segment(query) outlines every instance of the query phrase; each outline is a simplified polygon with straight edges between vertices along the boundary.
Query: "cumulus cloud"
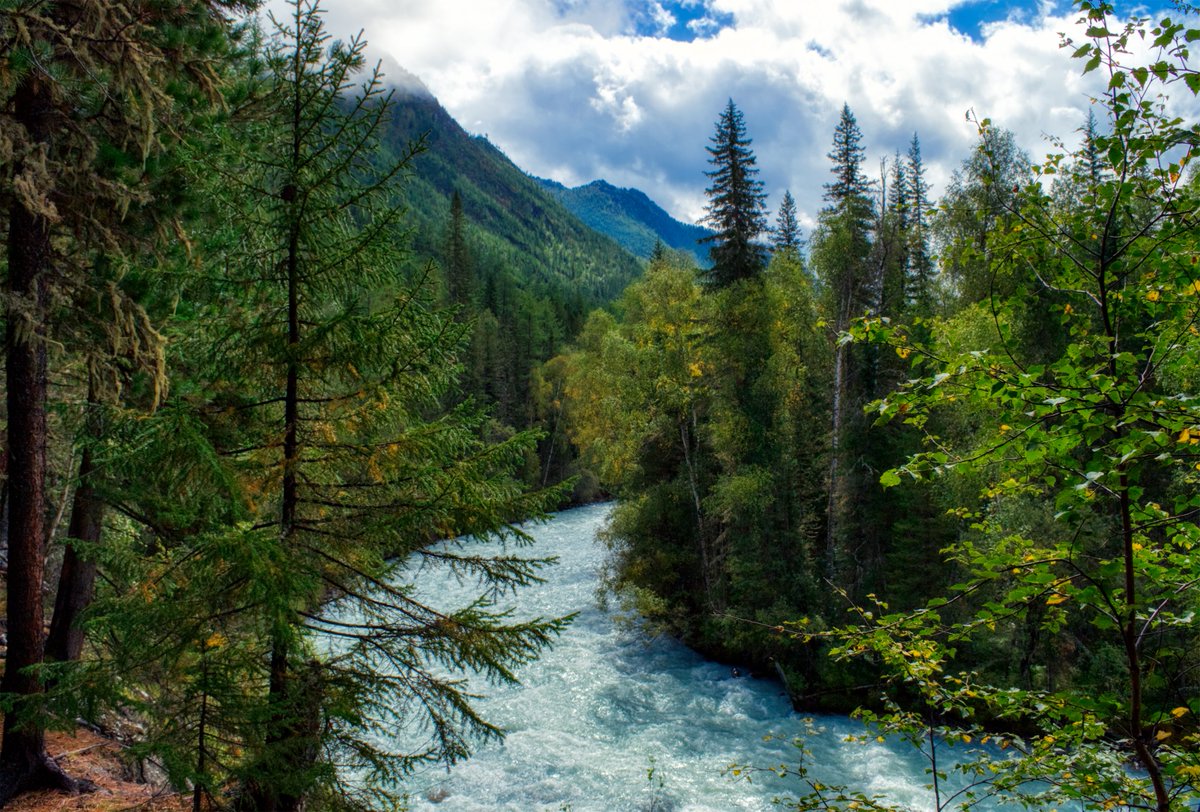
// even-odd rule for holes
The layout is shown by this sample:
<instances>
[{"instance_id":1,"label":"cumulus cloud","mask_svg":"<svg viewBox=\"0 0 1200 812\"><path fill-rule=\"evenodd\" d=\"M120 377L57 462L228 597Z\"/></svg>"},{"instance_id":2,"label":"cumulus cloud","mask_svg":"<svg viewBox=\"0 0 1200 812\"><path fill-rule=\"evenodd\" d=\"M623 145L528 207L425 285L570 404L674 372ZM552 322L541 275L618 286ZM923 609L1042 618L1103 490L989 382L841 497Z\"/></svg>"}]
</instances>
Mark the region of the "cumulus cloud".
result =
<instances>
[{"instance_id":1,"label":"cumulus cloud","mask_svg":"<svg viewBox=\"0 0 1200 812\"><path fill-rule=\"evenodd\" d=\"M1047 0L1025 2L1023 9L992 21L970 36L953 28L948 17L964 0L624 0L339 0L328 15L331 28L341 36L364 28L373 49L416 74L468 131L485 133L523 169L573 185L599 178L642 189L682 219L694 220L703 213L707 143L725 101L732 97L742 110L773 203L791 188L806 222L813 223L830 170L826 154L843 101L855 111L873 171L879 158L906 149L914 131L919 133L935 195L971 149L977 131L965 116L970 110L1016 132L1019 143L1036 155L1046 152L1045 133L1071 138L1085 118L1095 77L1081 77L1081 67L1060 46L1059 32L1074 31L1074 14Z\"/></svg>"}]
</instances>

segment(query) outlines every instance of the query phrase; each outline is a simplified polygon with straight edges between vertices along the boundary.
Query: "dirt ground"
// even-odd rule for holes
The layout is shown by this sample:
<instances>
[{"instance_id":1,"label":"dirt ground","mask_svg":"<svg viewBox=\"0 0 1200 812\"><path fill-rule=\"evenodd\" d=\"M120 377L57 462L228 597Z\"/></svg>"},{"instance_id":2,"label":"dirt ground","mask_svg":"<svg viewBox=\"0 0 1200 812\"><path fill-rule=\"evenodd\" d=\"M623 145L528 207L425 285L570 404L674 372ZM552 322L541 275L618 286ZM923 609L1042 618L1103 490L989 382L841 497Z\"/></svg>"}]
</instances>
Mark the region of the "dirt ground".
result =
<instances>
[{"instance_id":1,"label":"dirt ground","mask_svg":"<svg viewBox=\"0 0 1200 812\"><path fill-rule=\"evenodd\" d=\"M120 810L142 810L146 812L184 812L191 809L191 797L173 793L165 794L149 785L127 781L129 774L120 756L120 744L90 731L81 729L72 734L47 733L47 751L70 776L90 779L100 787L96 792L73 797L59 792L38 792L22 795L7 805L6 812L52 812L85 810L89 812L116 812Z\"/></svg>"}]
</instances>

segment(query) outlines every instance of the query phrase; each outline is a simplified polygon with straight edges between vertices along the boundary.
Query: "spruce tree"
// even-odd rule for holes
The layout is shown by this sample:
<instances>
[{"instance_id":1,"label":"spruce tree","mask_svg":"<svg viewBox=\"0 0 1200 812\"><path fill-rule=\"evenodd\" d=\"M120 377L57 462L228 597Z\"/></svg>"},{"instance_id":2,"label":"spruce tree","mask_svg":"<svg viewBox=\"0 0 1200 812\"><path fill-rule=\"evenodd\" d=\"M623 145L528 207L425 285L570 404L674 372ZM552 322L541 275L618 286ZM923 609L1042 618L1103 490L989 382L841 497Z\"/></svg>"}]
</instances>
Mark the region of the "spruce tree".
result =
<instances>
[{"instance_id":1,"label":"spruce tree","mask_svg":"<svg viewBox=\"0 0 1200 812\"><path fill-rule=\"evenodd\" d=\"M445 269L448 299L452 305L463 307L471 304L476 287L473 265L466 239L466 226L461 197L457 190L452 193L449 225L447 231L445 247L446 265ZM460 312L465 316L465 310Z\"/></svg>"},{"instance_id":2,"label":"spruce tree","mask_svg":"<svg viewBox=\"0 0 1200 812\"><path fill-rule=\"evenodd\" d=\"M762 182L756 178L759 172L746 130L743 115L731 98L718 119L708 150L713 170L705 173L712 183L706 190L708 201L704 221L717 232L704 240L711 243L710 256L713 266L707 275L709 283L716 288L725 287L739 280L757 277L766 265L763 248L755 241L767 226Z\"/></svg>"},{"instance_id":3,"label":"spruce tree","mask_svg":"<svg viewBox=\"0 0 1200 812\"><path fill-rule=\"evenodd\" d=\"M848 104L844 103L833 137L833 145L827 156L832 162L831 172L835 179L825 185L825 197L833 210L850 210L855 217L866 218L871 208L871 186L864 173L863 164L865 157L861 142L862 136L855 117Z\"/></svg>"},{"instance_id":4,"label":"spruce tree","mask_svg":"<svg viewBox=\"0 0 1200 812\"><path fill-rule=\"evenodd\" d=\"M901 157L897 151L892 161L889 179L886 165L881 167L881 181L883 185L879 217L876 224L876 236L875 245L879 276L878 284L879 292L875 307L879 314L893 318L902 315L906 308L906 292L910 261L908 241L911 191L909 177Z\"/></svg>"},{"instance_id":5,"label":"spruce tree","mask_svg":"<svg viewBox=\"0 0 1200 812\"><path fill-rule=\"evenodd\" d=\"M838 339L855 317L870 311L877 302L880 269L872 263L874 210L870 184L863 172L862 134L848 105L843 106L829 155L834 180L826 185L825 197L829 204L821 214L819 227L813 240L812 265L822 285L833 345L833 381L826 528L828 569L842 584L855 589L865 576L863 559L854 548L861 542L849 525L850 512L858 482L849 480L845 457L860 436L861 420L857 419L867 383L864 377L870 364L860 353L852 354L846 343Z\"/></svg>"},{"instance_id":6,"label":"spruce tree","mask_svg":"<svg viewBox=\"0 0 1200 812\"><path fill-rule=\"evenodd\" d=\"M785 190L777 216L775 226L772 230L772 239L771 243L773 252L790 252L798 254L801 244L800 228L796 216L795 201L789 190Z\"/></svg>"},{"instance_id":7,"label":"spruce tree","mask_svg":"<svg viewBox=\"0 0 1200 812\"><path fill-rule=\"evenodd\" d=\"M918 135L914 132L907 154L908 169L909 199L907 224L909 261L908 266L909 277L907 281L908 306L917 316L930 316L933 308L934 292L934 265L930 250L927 217L927 210L929 206L929 187L925 177L925 172Z\"/></svg>"}]
</instances>

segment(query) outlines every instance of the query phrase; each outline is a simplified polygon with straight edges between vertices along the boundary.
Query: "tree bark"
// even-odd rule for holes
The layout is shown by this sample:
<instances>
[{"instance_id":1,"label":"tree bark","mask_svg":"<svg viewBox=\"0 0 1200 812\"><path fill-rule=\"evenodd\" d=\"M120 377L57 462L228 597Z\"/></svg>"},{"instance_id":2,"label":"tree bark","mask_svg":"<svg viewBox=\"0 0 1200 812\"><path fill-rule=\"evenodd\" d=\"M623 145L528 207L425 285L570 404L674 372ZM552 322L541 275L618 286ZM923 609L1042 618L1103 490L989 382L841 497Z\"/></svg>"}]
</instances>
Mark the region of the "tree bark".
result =
<instances>
[{"instance_id":1,"label":"tree bark","mask_svg":"<svg viewBox=\"0 0 1200 812\"><path fill-rule=\"evenodd\" d=\"M93 484L93 468L91 450L84 448L79 468L79 482L74 495L68 530L69 537L60 574L54 610L44 653L48 660L66 662L80 659L85 637L79 622L82 614L93 601L95 588L96 563L80 553L76 542L83 542L85 549L101 539L104 505L96 496Z\"/></svg>"}]
</instances>

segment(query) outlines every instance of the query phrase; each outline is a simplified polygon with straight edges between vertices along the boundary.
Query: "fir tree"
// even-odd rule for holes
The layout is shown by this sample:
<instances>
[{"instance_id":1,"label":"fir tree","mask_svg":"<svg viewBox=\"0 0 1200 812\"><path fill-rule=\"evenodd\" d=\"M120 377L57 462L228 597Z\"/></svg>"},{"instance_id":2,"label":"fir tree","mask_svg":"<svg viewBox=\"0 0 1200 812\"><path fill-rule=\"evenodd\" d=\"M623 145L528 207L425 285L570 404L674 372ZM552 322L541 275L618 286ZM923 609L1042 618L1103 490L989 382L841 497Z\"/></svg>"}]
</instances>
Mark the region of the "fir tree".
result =
<instances>
[{"instance_id":1,"label":"fir tree","mask_svg":"<svg viewBox=\"0 0 1200 812\"><path fill-rule=\"evenodd\" d=\"M704 220L716 233L704 241L713 243L709 253L714 266L708 273L708 281L715 287L725 287L736 281L759 276L765 265L764 250L754 241L767 227L762 182L757 179L758 170L750 139L747 137L743 115L731 98L716 124L716 130L708 149L713 170L705 173L712 183L706 190L708 201Z\"/></svg>"}]
</instances>

